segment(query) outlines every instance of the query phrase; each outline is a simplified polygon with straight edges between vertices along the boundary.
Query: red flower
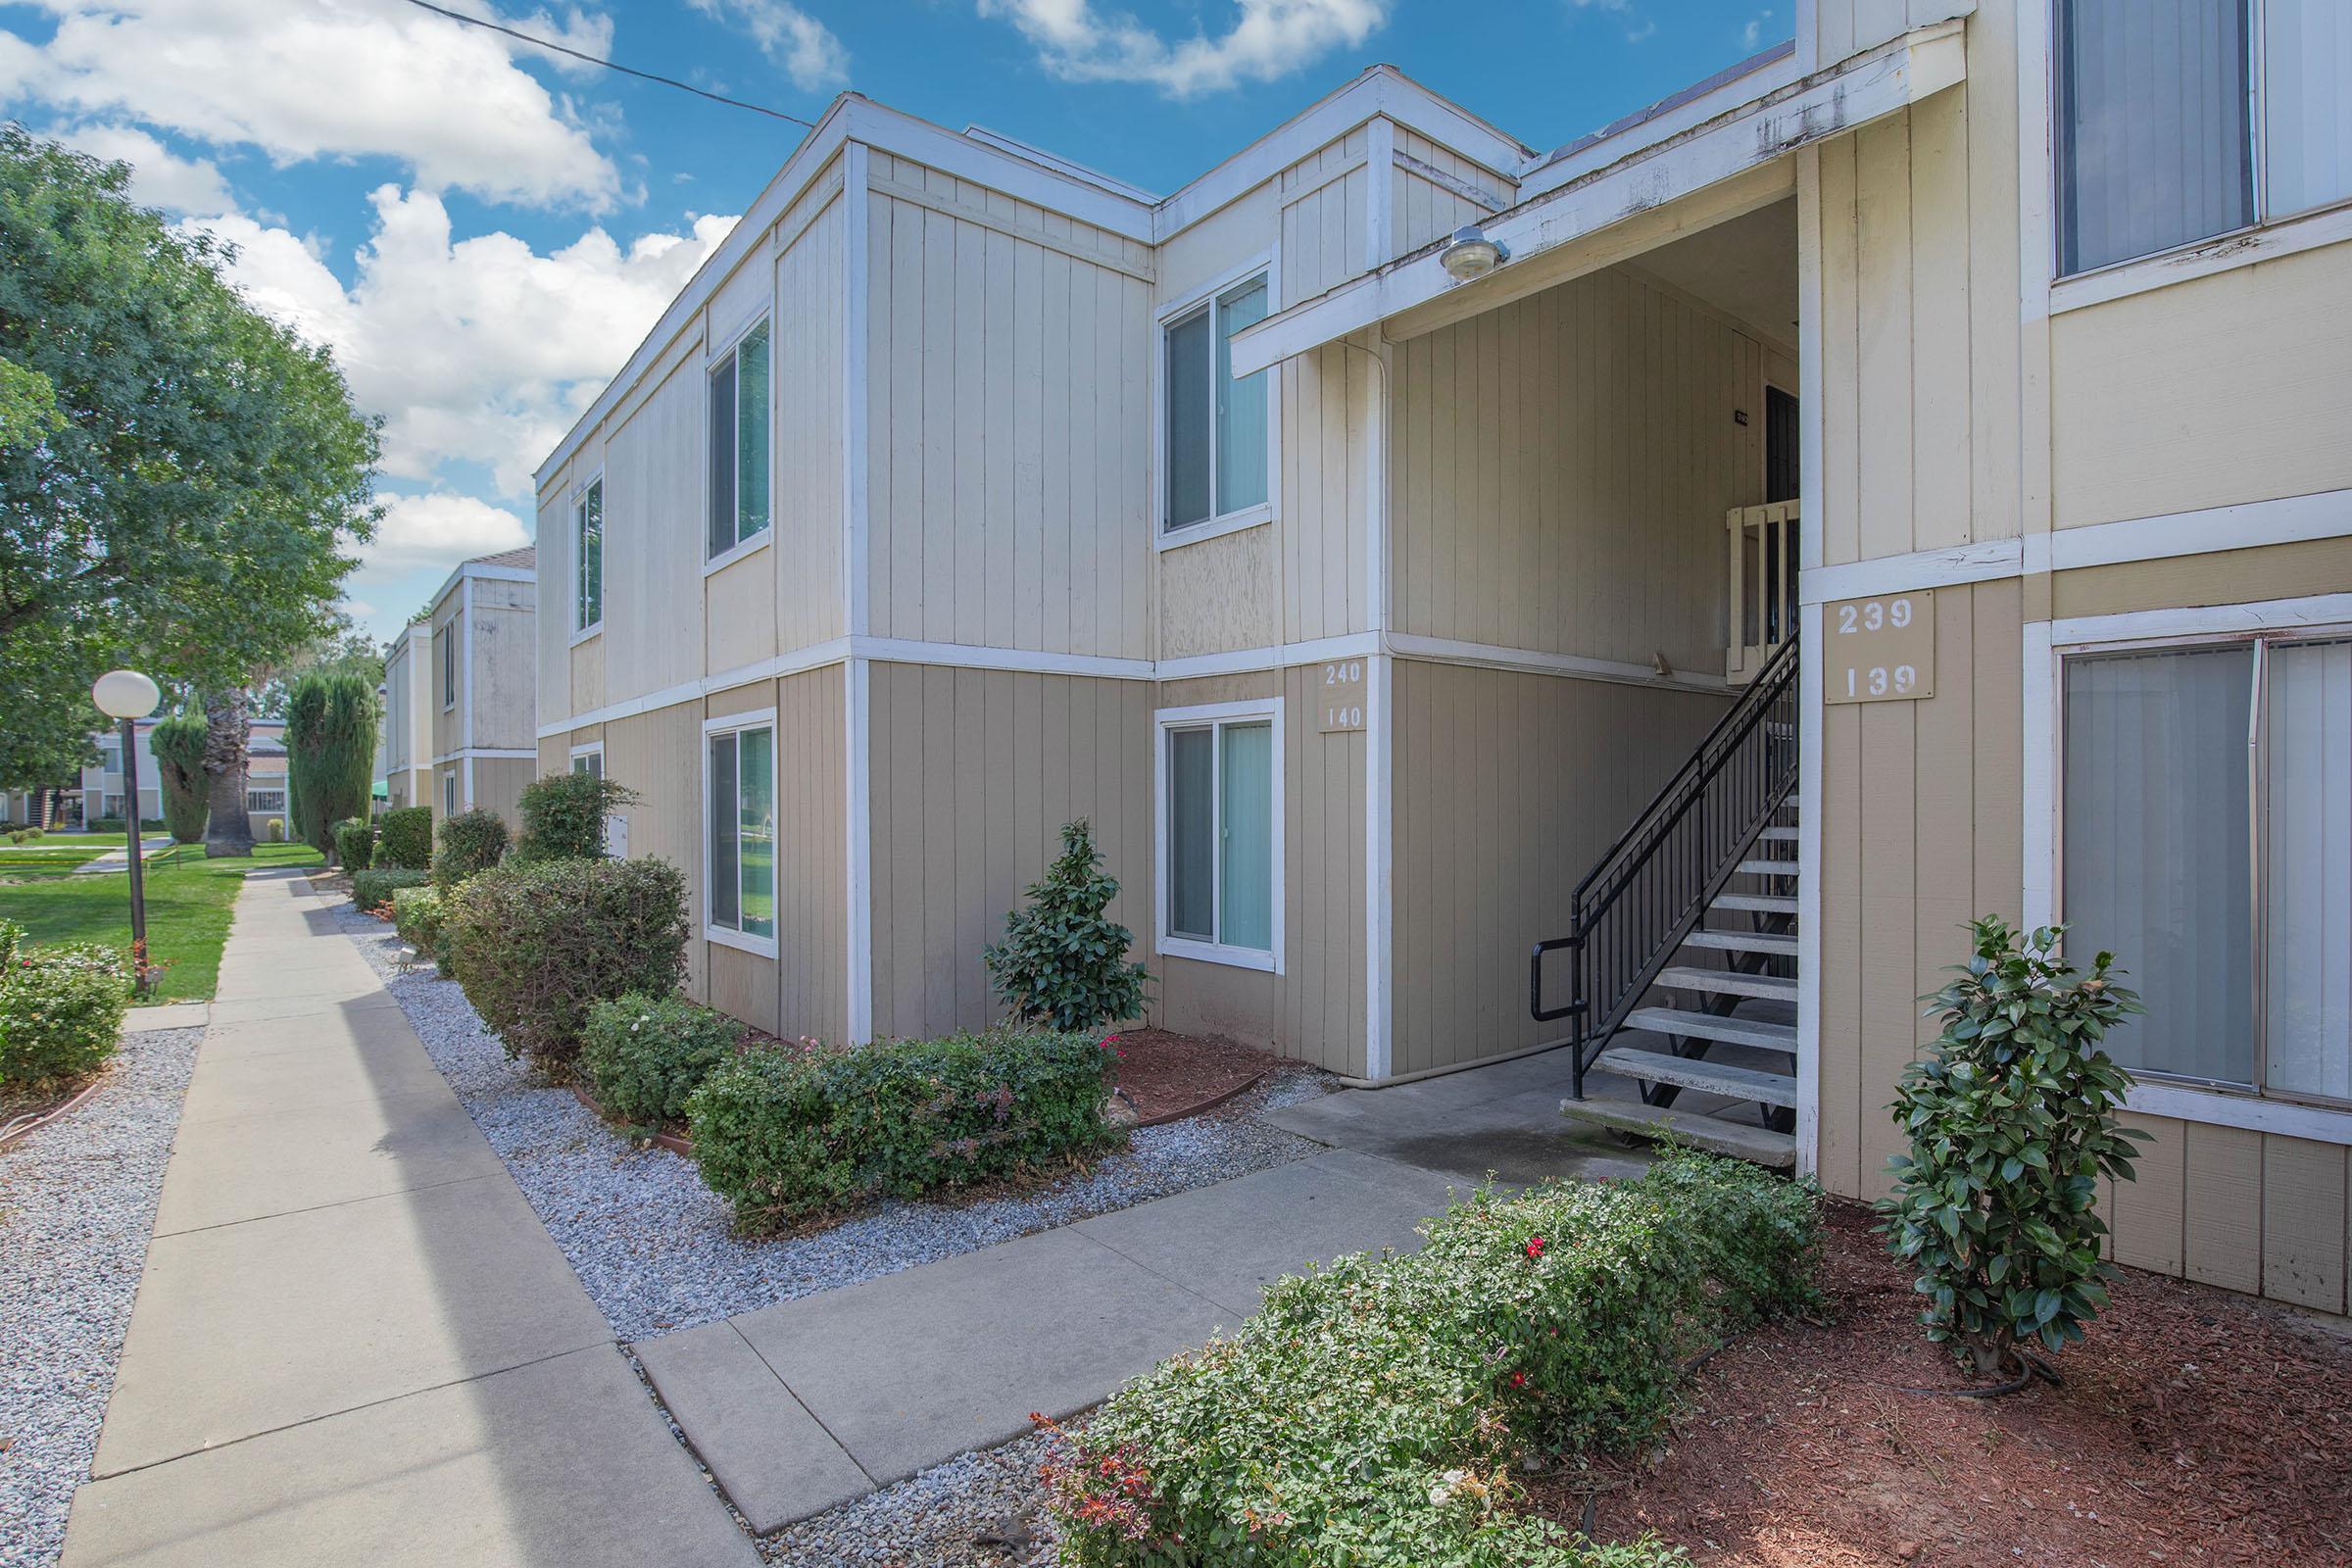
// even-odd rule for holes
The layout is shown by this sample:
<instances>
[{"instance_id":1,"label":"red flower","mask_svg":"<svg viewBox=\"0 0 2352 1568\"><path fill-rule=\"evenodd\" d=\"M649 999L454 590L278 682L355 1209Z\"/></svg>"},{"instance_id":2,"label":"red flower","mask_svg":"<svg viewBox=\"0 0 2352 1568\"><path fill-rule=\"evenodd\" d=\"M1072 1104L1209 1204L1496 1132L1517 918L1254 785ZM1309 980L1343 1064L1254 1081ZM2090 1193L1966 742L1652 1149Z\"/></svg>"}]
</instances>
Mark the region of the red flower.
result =
<instances>
[{"instance_id":1,"label":"red flower","mask_svg":"<svg viewBox=\"0 0 2352 1568\"><path fill-rule=\"evenodd\" d=\"M1531 1237L1525 1245L1525 1250L1527 1255L1532 1258L1541 1258L1547 1243L1540 1235Z\"/></svg>"},{"instance_id":2,"label":"red flower","mask_svg":"<svg viewBox=\"0 0 2352 1568\"><path fill-rule=\"evenodd\" d=\"M1519 1371L1514 1371L1509 1378L1509 1386L1515 1389L1525 1388L1527 1382L1526 1373Z\"/></svg>"}]
</instances>

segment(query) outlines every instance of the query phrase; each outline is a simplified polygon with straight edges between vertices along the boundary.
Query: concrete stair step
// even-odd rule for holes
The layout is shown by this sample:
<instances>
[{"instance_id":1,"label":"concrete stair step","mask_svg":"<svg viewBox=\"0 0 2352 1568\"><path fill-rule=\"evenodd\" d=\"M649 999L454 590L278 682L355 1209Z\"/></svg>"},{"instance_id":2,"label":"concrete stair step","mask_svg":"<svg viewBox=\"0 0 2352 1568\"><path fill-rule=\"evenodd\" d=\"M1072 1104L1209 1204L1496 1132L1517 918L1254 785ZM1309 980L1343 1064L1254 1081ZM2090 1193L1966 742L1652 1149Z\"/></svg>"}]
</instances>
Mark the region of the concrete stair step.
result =
<instances>
[{"instance_id":1,"label":"concrete stair step","mask_svg":"<svg viewBox=\"0 0 2352 1568\"><path fill-rule=\"evenodd\" d=\"M1704 1039L1794 1054L1797 1048L1797 1034L1794 1025L1730 1017L1677 1008L1652 1006L1635 1009L1625 1020L1625 1027L1680 1037Z\"/></svg>"},{"instance_id":2,"label":"concrete stair step","mask_svg":"<svg viewBox=\"0 0 2352 1568\"><path fill-rule=\"evenodd\" d=\"M1736 871L1744 874L1793 878L1798 874L1798 862L1792 858L1747 858L1737 862Z\"/></svg>"},{"instance_id":3,"label":"concrete stair step","mask_svg":"<svg viewBox=\"0 0 2352 1568\"><path fill-rule=\"evenodd\" d=\"M1794 1076L1628 1047L1612 1046L1597 1056L1596 1066L1644 1083L1665 1083L1733 1099L1793 1109L1796 1092Z\"/></svg>"},{"instance_id":4,"label":"concrete stair step","mask_svg":"<svg viewBox=\"0 0 2352 1568\"><path fill-rule=\"evenodd\" d=\"M1799 954L1798 938L1789 935L1702 929L1686 936L1681 946L1715 951L1756 953L1794 958Z\"/></svg>"},{"instance_id":5,"label":"concrete stair step","mask_svg":"<svg viewBox=\"0 0 2352 1568\"><path fill-rule=\"evenodd\" d=\"M1795 915L1798 908L1798 900L1792 896L1726 893L1719 895L1709 905L1710 909Z\"/></svg>"},{"instance_id":6,"label":"concrete stair step","mask_svg":"<svg viewBox=\"0 0 2352 1568\"><path fill-rule=\"evenodd\" d=\"M1658 974L1655 985L1666 989L1795 1002L1798 995L1797 981L1791 977L1677 965L1665 968Z\"/></svg>"},{"instance_id":7,"label":"concrete stair step","mask_svg":"<svg viewBox=\"0 0 2352 1568\"><path fill-rule=\"evenodd\" d=\"M1793 826L1776 824L1768 826L1761 830L1761 838L1768 841L1793 843L1799 838L1799 829Z\"/></svg>"},{"instance_id":8,"label":"concrete stair step","mask_svg":"<svg viewBox=\"0 0 2352 1568\"><path fill-rule=\"evenodd\" d=\"M1656 1136L1669 1132L1682 1141L1701 1149L1783 1170L1794 1168L1795 1154L1794 1136L1710 1116L1636 1102L1598 1100L1564 1100L1560 1108L1564 1118L1637 1136Z\"/></svg>"}]
</instances>

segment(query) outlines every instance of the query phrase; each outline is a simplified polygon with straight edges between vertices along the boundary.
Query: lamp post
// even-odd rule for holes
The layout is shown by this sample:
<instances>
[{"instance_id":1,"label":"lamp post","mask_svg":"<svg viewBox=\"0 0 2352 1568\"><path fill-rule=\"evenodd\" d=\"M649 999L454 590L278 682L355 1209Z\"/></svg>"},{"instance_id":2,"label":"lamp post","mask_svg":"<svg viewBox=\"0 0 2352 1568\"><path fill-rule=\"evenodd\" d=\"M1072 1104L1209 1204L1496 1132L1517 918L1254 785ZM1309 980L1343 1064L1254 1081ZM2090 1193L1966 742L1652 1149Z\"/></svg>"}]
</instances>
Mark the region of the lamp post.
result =
<instances>
[{"instance_id":1,"label":"lamp post","mask_svg":"<svg viewBox=\"0 0 2352 1568\"><path fill-rule=\"evenodd\" d=\"M101 710L120 721L125 787L134 982L143 986L147 963L143 895L142 829L135 746L135 721L152 712L160 701L160 689L150 677L130 669L115 669L104 674L93 684L92 697Z\"/></svg>"}]
</instances>

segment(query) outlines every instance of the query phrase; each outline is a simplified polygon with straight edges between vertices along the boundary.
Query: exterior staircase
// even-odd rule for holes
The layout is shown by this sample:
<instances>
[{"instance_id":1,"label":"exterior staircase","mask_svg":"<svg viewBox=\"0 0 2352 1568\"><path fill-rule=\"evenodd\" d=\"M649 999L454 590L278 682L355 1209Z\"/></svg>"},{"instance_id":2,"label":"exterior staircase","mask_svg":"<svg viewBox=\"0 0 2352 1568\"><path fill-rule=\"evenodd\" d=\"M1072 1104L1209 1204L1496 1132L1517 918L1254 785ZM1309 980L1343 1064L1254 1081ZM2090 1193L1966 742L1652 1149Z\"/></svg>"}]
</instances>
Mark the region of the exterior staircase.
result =
<instances>
[{"instance_id":1,"label":"exterior staircase","mask_svg":"<svg viewBox=\"0 0 2352 1568\"><path fill-rule=\"evenodd\" d=\"M1796 754L1793 703L1797 651L1788 641L1669 784L1576 890L1572 933L1537 946L1531 963L1531 1007L1536 1017L1572 1019L1573 1088L1562 1114L1626 1139L1663 1136L1780 1169L1794 1167L1798 893ZM1565 970L1568 1000L1546 1005Z\"/></svg>"}]
</instances>

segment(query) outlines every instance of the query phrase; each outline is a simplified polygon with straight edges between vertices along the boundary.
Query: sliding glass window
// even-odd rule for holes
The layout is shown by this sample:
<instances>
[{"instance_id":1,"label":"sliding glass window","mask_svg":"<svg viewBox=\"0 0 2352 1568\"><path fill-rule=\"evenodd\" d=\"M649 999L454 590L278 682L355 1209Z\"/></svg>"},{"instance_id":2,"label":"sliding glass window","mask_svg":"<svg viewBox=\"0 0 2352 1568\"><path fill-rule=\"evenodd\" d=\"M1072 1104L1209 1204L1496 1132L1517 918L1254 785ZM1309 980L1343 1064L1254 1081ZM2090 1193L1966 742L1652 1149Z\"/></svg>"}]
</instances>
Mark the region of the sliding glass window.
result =
<instances>
[{"instance_id":1,"label":"sliding glass window","mask_svg":"<svg viewBox=\"0 0 2352 1568\"><path fill-rule=\"evenodd\" d=\"M770 524L770 324L763 319L713 365L709 373L709 514L707 557L715 558L762 533Z\"/></svg>"},{"instance_id":2,"label":"sliding glass window","mask_svg":"<svg viewBox=\"0 0 2352 1568\"><path fill-rule=\"evenodd\" d=\"M1271 716L1252 715L1220 722L1173 723L1163 726L1166 904L1162 932L1178 942L1270 958L1276 947L1276 828L1274 729Z\"/></svg>"},{"instance_id":3,"label":"sliding glass window","mask_svg":"<svg viewBox=\"0 0 2352 1568\"><path fill-rule=\"evenodd\" d=\"M764 942L774 939L776 901L774 782L774 730L771 721L710 732L706 738L709 808L707 816L708 928Z\"/></svg>"},{"instance_id":4,"label":"sliding glass window","mask_svg":"<svg viewBox=\"0 0 2352 1568\"><path fill-rule=\"evenodd\" d=\"M1230 287L1163 327L1165 418L1163 459L1166 469L1163 528L1171 531L1262 509L1268 497L1268 430L1267 372L1261 370L1238 381L1231 375L1231 337L1265 318L1268 306L1267 276L1261 273Z\"/></svg>"}]
</instances>

